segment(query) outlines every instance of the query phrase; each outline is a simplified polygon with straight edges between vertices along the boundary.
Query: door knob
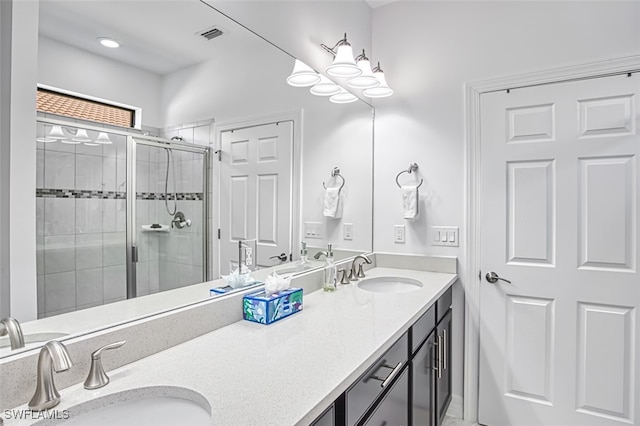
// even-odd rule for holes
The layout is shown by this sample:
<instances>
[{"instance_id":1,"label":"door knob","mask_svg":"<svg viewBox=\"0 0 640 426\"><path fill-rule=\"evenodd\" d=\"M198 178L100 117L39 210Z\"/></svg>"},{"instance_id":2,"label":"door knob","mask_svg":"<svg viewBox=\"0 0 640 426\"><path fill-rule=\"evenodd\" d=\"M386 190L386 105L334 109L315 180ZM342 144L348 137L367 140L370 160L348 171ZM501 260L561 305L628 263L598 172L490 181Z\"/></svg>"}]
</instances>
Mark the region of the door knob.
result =
<instances>
[{"instance_id":1,"label":"door knob","mask_svg":"<svg viewBox=\"0 0 640 426\"><path fill-rule=\"evenodd\" d=\"M508 280L503 278L499 277L497 273L496 273L492 271L487 273L485 277L488 282L493 284L497 282L499 280L503 281L511 285L511 281Z\"/></svg>"},{"instance_id":2,"label":"door knob","mask_svg":"<svg viewBox=\"0 0 640 426\"><path fill-rule=\"evenodd\" d=\"M279 255L272 256L268 259L276 259L276 258L282 262L288 261L287 260L287 255L286 253L282 253Z\"/></svg>"}]
</instances>

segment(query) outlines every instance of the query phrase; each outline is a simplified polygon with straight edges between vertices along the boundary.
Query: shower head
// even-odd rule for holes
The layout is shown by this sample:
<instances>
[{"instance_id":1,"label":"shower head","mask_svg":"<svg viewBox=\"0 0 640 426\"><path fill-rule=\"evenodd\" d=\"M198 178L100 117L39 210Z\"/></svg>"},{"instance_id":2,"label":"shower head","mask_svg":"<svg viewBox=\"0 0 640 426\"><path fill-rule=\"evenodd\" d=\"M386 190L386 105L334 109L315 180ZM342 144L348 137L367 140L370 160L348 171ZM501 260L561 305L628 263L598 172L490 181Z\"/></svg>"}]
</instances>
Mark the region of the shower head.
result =
<instances>
[{"instance_id":1,"label":"shower head","mask_svg":"<svg viewBox=\"0 0 640 426\"><path fill-rule=\"evenodd\" d=\"M183 141L183 137L181 136L175 136L170 139L173 141L177 141L181 142Z\"/></svg>"}]
</instances>

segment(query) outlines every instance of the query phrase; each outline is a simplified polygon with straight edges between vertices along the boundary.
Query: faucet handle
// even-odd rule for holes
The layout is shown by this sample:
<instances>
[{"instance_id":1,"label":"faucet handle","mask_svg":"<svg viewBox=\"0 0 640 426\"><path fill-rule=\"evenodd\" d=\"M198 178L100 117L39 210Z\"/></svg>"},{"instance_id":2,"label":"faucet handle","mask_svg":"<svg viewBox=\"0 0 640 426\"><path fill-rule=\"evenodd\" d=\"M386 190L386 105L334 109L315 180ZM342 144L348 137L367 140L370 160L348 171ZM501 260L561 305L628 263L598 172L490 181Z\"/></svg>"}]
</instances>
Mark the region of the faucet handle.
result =
<instances>
[{"instance_id":1,"label":"faucet handle","mask_svg":"<svg viewBox=\"0 0 640 426\"><path fill-rule=\"evenodd\" d=\"M350 284L350 280L347 277L347 270L343 268L342 268L338 270L338 273L342 273L340 284L341 284L345 285Z\"/></svg>"},{"instance_id":2,"label":"faucet handle","mask_svg":"<svg viewBox=\"0 0 640 426\"><path fill-rule=\"evenodd\" d=\"M124 345L127 341L119 341L103 346L92 353L91 358L91 365L89 373L84 383L84 388L90 390L102 387L108 384L110 380L103 368L101 358L102 352L106 350L119 348Z\"/></svg>"}]
</instances>

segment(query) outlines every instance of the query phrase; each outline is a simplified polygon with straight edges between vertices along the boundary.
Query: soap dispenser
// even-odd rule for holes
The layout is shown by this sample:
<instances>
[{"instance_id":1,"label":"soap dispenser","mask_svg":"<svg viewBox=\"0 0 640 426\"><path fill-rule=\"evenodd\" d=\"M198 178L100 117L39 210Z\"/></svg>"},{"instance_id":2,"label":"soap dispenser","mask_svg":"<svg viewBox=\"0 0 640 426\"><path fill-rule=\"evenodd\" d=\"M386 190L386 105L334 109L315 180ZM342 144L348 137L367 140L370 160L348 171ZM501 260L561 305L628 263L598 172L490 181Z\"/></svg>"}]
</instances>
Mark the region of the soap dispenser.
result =
<instances>
[{"instance_id":1,"label":"soap dispenser","mask_svg":"<svg viewBox=\"0 0 640 426\"><path fill-rule=\"evenodd\" d=\"M324 268L324 273L323 290L327 292L332 292L336 290L337 286L337 268L334 262L332 248L332 244L329 243L326 258L326 264Z\"/></svg>"},{"instance_id":2,"label":"soap dispenser","mask_svg":"<svg viewBox=\"0 0 640 426\"><path fill-rule=\"evenodd\" d=\"M305 270L305 269L309 263L307 250L305 241L302 241L301 244L300 258L296 264L295 267L296 272L300 272Z\"/></svg>"}]
</instances>

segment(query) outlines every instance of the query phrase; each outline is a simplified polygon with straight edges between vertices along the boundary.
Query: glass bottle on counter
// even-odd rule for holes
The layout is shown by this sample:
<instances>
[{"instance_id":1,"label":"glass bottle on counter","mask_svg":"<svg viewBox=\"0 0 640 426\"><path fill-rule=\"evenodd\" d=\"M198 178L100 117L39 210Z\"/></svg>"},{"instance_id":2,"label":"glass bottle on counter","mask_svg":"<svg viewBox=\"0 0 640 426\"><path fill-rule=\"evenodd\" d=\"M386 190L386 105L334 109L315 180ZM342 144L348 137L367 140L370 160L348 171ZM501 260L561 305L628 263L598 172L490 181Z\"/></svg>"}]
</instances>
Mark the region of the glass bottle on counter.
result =
<instances>
[{"instance_id":1,"label":"glass bottle on counter","mask_svg":"<svg viewBox=\"0 0 640 426\"><path fill-rule=\"evenodd\" d=\"M324 267L324 273L323 290L327 292L332 292L336 290L337 286L337 267L334 261L332 248L332 244L329 243L326 258L326 264Z\"/></svg>"}]
</instances>

